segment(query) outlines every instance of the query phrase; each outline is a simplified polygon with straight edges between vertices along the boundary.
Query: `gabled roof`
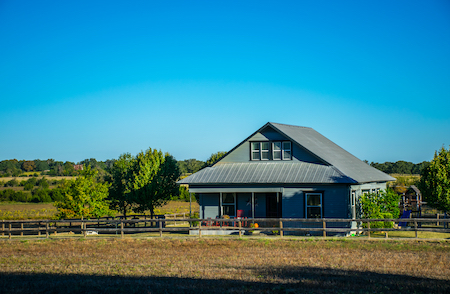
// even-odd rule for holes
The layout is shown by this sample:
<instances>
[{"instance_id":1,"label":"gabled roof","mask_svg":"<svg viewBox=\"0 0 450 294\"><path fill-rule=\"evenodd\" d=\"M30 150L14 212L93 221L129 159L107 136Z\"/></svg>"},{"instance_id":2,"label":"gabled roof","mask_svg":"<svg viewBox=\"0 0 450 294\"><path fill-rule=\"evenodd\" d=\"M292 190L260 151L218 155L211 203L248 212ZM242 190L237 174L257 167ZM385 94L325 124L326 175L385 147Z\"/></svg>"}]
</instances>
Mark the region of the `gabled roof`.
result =
<instances>
[{"instance_id":1,"label":"gabled roof","mask_svg":"<svg viewBox=\"0 0 450 294\"><path fill-rule=\"evenodd\" d=\"M374 168L357 158L311 128L269 122L231 150L224 158L230 153L245 142L255 134L262 131L266 128L270 127L320 160L323 164L315 163L275 161L263 162L224 163L220 161L213 166L204 169L178 182L180 184L223 184L282 183L346 183L350 184L372 182L384 182L396 179Z\"/></svg>"}]
</instances>

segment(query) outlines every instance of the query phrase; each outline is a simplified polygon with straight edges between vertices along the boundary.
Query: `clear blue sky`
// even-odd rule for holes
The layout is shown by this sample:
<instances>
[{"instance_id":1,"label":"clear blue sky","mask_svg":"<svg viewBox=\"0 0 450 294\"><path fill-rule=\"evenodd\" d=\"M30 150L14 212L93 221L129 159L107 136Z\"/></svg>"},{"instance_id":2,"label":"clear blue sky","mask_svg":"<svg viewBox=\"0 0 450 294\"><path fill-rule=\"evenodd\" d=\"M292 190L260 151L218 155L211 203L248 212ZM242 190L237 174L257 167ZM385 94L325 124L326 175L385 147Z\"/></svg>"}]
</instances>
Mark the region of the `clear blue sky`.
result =
<instances>
[{"instance_id":1,"label":"clear blue sky","mask_svg":"<svg viewBox=\"0 0 450 294\"><path fill-rule=\"evenodd\" d=\"M450 144L450 1L129 1L24 1L0 0L0 159L48 159L77 162L86 158L113 159L126 152L134 154L149 147L171 153L178 160L193 158L205 160L216 151L228 151L268 121L312 127L359 158L377 162L404 160L415 162L432 159L435 150Z\"/></svg>"}]
</instances>

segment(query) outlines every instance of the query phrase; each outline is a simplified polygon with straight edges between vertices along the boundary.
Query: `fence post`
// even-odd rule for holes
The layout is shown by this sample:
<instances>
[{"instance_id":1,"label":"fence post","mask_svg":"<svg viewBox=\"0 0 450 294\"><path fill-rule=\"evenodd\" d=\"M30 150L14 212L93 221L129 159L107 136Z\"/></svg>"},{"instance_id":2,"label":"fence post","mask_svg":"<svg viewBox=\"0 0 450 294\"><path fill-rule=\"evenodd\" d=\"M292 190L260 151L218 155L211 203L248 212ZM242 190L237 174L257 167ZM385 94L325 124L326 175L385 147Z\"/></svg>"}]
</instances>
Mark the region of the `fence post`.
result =
<instances>
[{"instance_id":1,"label":"fence post","mask_svg":"<svg viewBox=\"0 0 450 294\"><path fill-rule=\"evenodd\" d=\"M437 218L438 222L437 220L437 226L441 225L440 224L439 219L439 213L437 213Z\"/></svg>"},{"instance_id":2,"label":"fence post","mask_svg":"<svg viewBox=\"0 0 450 294\"><path fill-rule=\"evenodd\" d=\"M368 226L368 238L370 238L370 222L369 221L367 222Z\"/></svg>"},{"instance_id":3,"label":"fence post","mask_svg":"<svg viewBox=\"0 0 450 294\"><path fill-rule=\"evenodd\" d=\"M160 218L159 223L159 230L160 236L162 239L162 222Z\"/></svg>"},{"instance_id":4,"label":"fence post","mask_svg":"<svg viewBox=\"0 0 450 294\"><path fill-rule=\"evenodd\" d=\"M84 225L84 236L86 239L87 235L87 223L86 225L84 218L82 221Z\"/></svg>"},{"instance_id":5,"label":"fence post","mask_svg":"<svg viewBox=\"0 0 450 294\"><path fill-rule=\"evenodd\" d=\"M121 222L121 238L124 238L124 224L122 219Z\"/></svg>"},{"instance_id":6,"label":"fence post","mask_svg":"<svg viewBox=\"0 0 450 294\"><path fill-rule=\"evenodd\" d=\"M23 223L21 223L21 229L20 236L23 237L23 233L24 227Z\"/></svg>"},{"instance_id":7,"label":"fence post","mask_svg":"<svg viewBox=\"0 0 450 294\"><path fill-rule=\"evenodd\" d=\"M13 224L9 223L9 239L13 238L12 237L11 233L12 225Z\"/></svg>"},{"instance_id":8,"label":"fence post","mask_svg":"<svg viewBox=\"0 0 450 294\"><path fill-rule=\"evenodd\" d=\"M4 228L5 230L4 224L4 220L2 220L2 236L4 236Z\"/></svg>"},{"instance_id":9,"label":"fence post","mask_svg":"<svg viewBox=\"0 0 450 294\"><path fill-rule=\"evenodd\" d=\"M46 222L46 238L49 238L49 233L48 232L49 228L49 224L47 220Z\"/></svg>"},{"instance_id":10,"label":"fence post","mask_svg":"<svg viewBox=\"0 0 450 294\"><path fill-rule=\"evenodd\" d=\"M281 219L280 220L279 224L280 226L280 237L283 238L283 223Z\"/></svg>"},{"instance_id":11,"label":"fence post","mask_svg":"<svg viewBox=\"0 0 450 294\"><path fill-rule=\"evenodd\" d=\"M414 222L415 232L415 238L418 238L417 224L417 220L415 218Z\"/></svg>"},{"instance_id":12,"label":"fence post","mask_svg":"<svg viewBox=\"0 0 450 294\"><path fill-rule=\"evenodd\" d=\"M240 218L238 222L239 232L239 237L240 239L242 235L241 234L241 222Z\"/></svg>"},{"instance_id":13,"label":"fence post","mask_svg":"<svg viewBox=\"0 0 450 294\"><path fill-rule=\"evenodd\" d=\"M203 237L201 235L201 233L202 221L200 221L199 224L199 238Z\"/></svg>"},{"instance_id":14,"label":"fence post","mask_svg":"<svg viewBox=\"0 0 450 294\"><path fill-rule=\"evenodd\" d=\"M327 221L323 220L323 230L324 228L323 233L323 237L326 237L327 236L326 231L326 222Z\"/></svg>"}]
</instances>

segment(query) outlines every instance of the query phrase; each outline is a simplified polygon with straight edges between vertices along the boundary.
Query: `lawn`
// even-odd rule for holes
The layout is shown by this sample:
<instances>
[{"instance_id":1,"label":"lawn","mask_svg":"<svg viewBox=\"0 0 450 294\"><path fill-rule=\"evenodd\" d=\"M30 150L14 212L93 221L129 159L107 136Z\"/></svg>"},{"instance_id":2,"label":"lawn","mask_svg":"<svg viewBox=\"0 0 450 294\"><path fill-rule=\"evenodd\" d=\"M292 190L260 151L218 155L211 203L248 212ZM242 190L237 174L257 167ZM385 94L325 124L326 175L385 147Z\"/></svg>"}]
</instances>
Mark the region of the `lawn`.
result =
<instances>
[{"instance_id":1,"label":"lawn","mask_svg":"<svg viewBox=\"0 0 450 294\"><path fill-rule=\"evenodd\" d=\"M450 293L450 242L337 240L299 239L238 239L216 238L197 239L181 238L146 239L80 239L25 241L0 241L0 287L3 293L199 293Z\"/></svg>"}]
</instances>

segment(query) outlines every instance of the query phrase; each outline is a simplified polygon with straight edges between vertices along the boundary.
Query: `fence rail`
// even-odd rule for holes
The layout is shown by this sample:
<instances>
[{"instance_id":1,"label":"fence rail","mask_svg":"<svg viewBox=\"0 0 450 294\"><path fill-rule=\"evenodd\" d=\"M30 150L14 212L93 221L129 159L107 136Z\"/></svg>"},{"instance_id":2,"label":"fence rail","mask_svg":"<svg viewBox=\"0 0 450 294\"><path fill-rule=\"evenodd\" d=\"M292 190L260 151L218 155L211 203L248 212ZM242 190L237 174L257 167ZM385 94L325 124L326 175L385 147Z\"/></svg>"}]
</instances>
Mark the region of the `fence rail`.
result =
<instances>
[{"instance_id":1,"label":"fence rail","mask_svg":"<svg viewBox=\"0 0 450 294\"><path fill-rule=\"evenodd\" d=\"M44 235L48 238L51 234L66 233L73 234L77 233L84 237L94 234L115 234L123 237L127 234L158 232L160 237L165 233L188 233L193 230L200 238L209 231L230 231L239 236L253 232L264 232L278 235L282 237L288 233L319 235L325 236L336 234L347 235L351 233L357 234L364 233L369 237L371 232L384 232L387 239L389 232L400 231L414 231L416 239L419 232L427 232L450 233L449 225L450 219L420 218L398 219L333 219L329 218L319 219L277 218L233 219L204 219L174 218L172 219L106 219L84 220L79 219L59 220L1 220L1 236L11 239L13 235L18 236ZM375 225L380 222L385 223L391 222L394 227L379 227ZM176 222L186 224L185 227L175 226Z\"/></svg>"}]
</instances>

